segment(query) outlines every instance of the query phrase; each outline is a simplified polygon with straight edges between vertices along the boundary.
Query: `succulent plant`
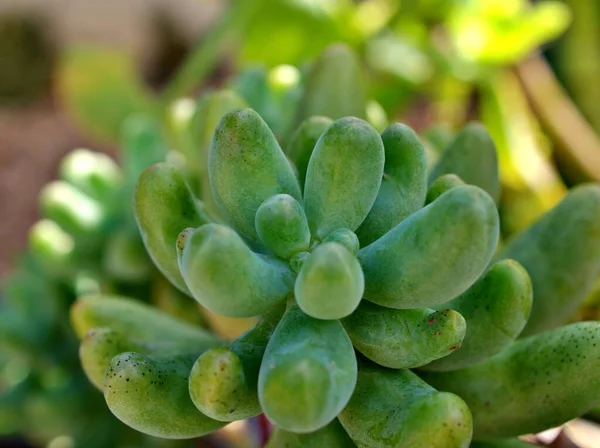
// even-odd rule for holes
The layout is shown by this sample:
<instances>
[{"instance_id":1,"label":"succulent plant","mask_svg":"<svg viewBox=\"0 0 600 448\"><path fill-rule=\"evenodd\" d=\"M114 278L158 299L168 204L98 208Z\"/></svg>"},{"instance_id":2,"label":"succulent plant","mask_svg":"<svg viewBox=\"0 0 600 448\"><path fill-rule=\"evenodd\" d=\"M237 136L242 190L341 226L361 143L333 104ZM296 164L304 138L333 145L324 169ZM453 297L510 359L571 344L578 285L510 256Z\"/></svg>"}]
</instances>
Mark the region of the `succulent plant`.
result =
<instances>
[{"instance_id":1,"label":"succulent plant","mask_svg":"<svg viewBox=\"0 0 600 448\"><path fill-rule=\"evenodd\" d=\"M70 326L69 309L74 300L81 295L114 292L153 302L167 312L197 323L201 322L195 302L179 292L157 272L146 253L136 226L130 201L137 177L146 166L164 159L166 149L158 127L150 118L139 116L130 118L124 127L122 167L105 154L85 149L75 149L65 156L59 166L59 178L45 186L40 195L41 219L29 230L29 244L26 252L10 274L2 280L2 300L0 304L0 351L2 355L0 374L0 434L21 433L37 443L47 443L57 436L71 436L76 446L116 446L127 434L139 436L118 422L106 409L102 399L90 385L82 372L77 354L78 340Z\"/></svg>"},{"instance_id":2,"label":"succulent plant","mask_svg":"<svg viewBox=\"0 0 600 448\"><path fill-rule=\"evenodd\" d=\"M110 220L121 215L110 206L116 203L110 199L116 192L121 179L118 167L105 155L81 149L72 152L64 159L60 170L61 180L50 183L41 194L42 219L31 228L28 251L13 271L2 283L3 300L0 304L0 350L6 358L5 376L12 378L0 383L0 413L14 417L3 421L0 430L2 434L22 432L37 443L46 443L59 435L69 435L79 444L91 446L104 446L115 443L124 428L112 418L85 379L78 364L77 341L69 325L68 312L71 303L80 294L99 293L103 288L121 283L128 294L137 295L136 290L143 290L152 267L134 227L128 231L118 223L121 230L110 237L105 227ZM87 415L78 418L85 408ZM102 437L90 435L102 432Z\"/></svg>"},{"instance_id":3,"label":"succulent plant","mask_svg":"<svg viewBox=\"0 0 600 448\"><path fill-rule=\"evenodd\" d=\"M209 433L229 422L264 414L276 426L268 447L468 447L473 439L481 446L511 446L520 442L508 438L554 426L582 414L600 402L600 344L600 323L591 322L560 327L592 288L600 270L600 186L577 186L560 204L523 233L499 247L498 177L495 147L483 127L473 124L460 131L436 165L429 171L422 142L410 127L395 122L380 135L369 123L353 116L330 120L312 117L303 122L284 151L261 116L250 108L227 112L216 125L206 162L208 183L218 213L208 214L177 169L162 162L142 172L135 193L136 220L145 245L157 268L178 288L212 312L231 317L261 316L256 326L232 341L221 340L204 330L122 297L83 296L72 309L72 321L81 339L81 361L91 381L101 390L111 411L125 423L141 432L164 438L190 438Z\"/></svg>"}]
</instances>

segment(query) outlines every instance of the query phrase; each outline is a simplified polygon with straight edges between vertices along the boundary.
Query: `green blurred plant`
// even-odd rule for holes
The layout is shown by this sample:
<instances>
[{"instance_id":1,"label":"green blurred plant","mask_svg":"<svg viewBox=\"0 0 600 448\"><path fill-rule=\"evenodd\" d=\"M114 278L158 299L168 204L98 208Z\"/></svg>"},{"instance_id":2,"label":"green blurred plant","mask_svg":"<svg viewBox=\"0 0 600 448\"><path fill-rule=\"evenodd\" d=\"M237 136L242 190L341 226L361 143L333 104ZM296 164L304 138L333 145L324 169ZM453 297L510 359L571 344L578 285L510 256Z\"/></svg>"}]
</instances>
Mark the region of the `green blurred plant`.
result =
<instances>
[{"instance_id":1,"label":"green blurred plant","mask_svg":"<svg viewBox=\"0 0 600 448\"><path fill-rule=\"evenodd\" d=\"M565 0L565 4L569 6L573 12L573 22L566 33L555 45L548 49L553 67L560 79L565 85L569 93L596 131L600 133L600 111L599 107L600 91L595 81L600 74L600 60L597 55L600 50L600 28L597 23L600 16L600 6L595 2L590 2L583 0Z\"/></svg>"},{"instance_id":2,"label":"green blurred plant","mask_svg":"<svg viewBox=\"0 0 600 448\"><path fill-rule=\"evenodd\" d=\"M132 443L154 446L155 442L140 437L119 424L103 407L98 395L88 385L78 363L77 339L70 326L68 312L71 304L79 296L102 293L119 293L152 302L166 312L197 324L204 322L195 304L175 290L156 272L147 256L137 231L131 205L135 181L144 167L166 159L166 146L159 127L149 117L132 115L126 121L123 132L122 168L106 155L83 149L74 150L63 159L59 168L60 179L45 186L40 195L41 220L30 228L28 249L12 271L2 282L2 301L0 305L0 347L5 358L0 385L0 414L7 417L1 419L0 434L22 433L36 443L46 443L56 437L66 437L76 446L114 446Z\"/></svg>"},{"instance_id":3,"label":"green blurred plant","mask_svg":"<svg viewBox=\"0 0 600 448\"><path fill-rule=\"evenodd\" d=\"M60 76L64 100L78 121L99 135L110 137L127 114L141 108L163 119L174 99L187 95L202 84L225 52L231 55L234 69L242 73L232 85L265 119L279 138L285 139L299 121L279 116L295 109L282 107L298 100L302 85L314 82L304 76L317 55L332 42L344 42L358 51L367 68L362 75L368 78L368 91L352 94L340 89L345 98L365 97L371 100L368 110L371 114L386 114L394 118L409 114L416 103L426 101L419 128L432 124L456 128L472 118L479 118L485 123L498 144L501 171L506 193L501 199L505 235L515 233L558 202L566 193L566 188L552 162L550 144L541 131L539 120L527 101L523 87L510 68L544 44L562 33L571 20L569 10L561 3L550 0L530 4L524 0L498 1L441 1L399 2L395 0L369 0L357 3L349 0L331 0L320 2L305 0L276 0L272 2L239 0L231 2L216 25L206 34L161 95L149 98L139 80L133 79L131 63L125 56L111 55L89 49L67 53L62 73L72 76ZM593 153L597 148L582 149L578 140L564 147L569 154ZM92 85L103 86L103 73L112 73L110 86L92 89L76 81L79 77ZM600 172L582 169L578 180L600 180ZM589 165L586 157L573 157L577 167ZM344 72L334 70L328 76L343 77ZM95 61L105 68L86 64L86 60ZM364 112L354 111L349 114L364 118ZM172 143L172 130L166 128L168 139ZM129 92L118 96L110 90ZM279 77L279 81L267 80L268 76ZM536 170L525 168L534 165Z\"/></svg>"}]
</instances>

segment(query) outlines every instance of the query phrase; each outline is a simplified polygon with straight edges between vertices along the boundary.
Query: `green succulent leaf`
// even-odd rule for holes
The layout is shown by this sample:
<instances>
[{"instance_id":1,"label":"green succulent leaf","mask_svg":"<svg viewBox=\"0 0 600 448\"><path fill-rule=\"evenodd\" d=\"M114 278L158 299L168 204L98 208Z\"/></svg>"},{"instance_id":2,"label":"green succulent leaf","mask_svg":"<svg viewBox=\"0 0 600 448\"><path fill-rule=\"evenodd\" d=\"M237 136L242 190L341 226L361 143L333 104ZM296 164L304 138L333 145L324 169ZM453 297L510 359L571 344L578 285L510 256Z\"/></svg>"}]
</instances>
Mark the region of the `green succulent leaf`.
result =
<instances>
[{"instance_id":1,"label":"green succulent leaf","mask_svg":"<svg viewBox=\"0 0 600 448\"><path fill-rule=\"evenodd\" d=\"M357 118L349 117L336 120L323 132L315 147L308 164L304 192L305 209L311 231L314 237L321 239L338 228L346 228L353 231L363 222L376 199L383 173L384 157L383 143L377 131L368 123Z\"/></svg>"},{"instance_id":2,"label":"green succulent leaf","mask_svg":"<svg viewBox=\"0 0 600 448\"><path fill-rule=\"evenodd\" d=\"M195 299L211 311L230 317L248 317L260 315L278 303L284 301L293 288L293 276L287 264L275 257L254 253L236 232L226 226L215 224L207 224L197 229L185 231L179 243L180 249L179 265L187 286Z\"/></svg>"},{"instance_id":3,"label":"green succulent leaf","mask_svg":"<svg viewBox=\"0 0 600 448\"><path fill-rule=\"evenodd\" d=\"M107 210L104 204L96 200L85 194L73 185L63 181L53 181L45 186L40 194L40 203L42 212L46 217L55 222L65 231L76 238L83 238L96 235L101 232L107 218Z\"/></svg>"},{"instance_id":4,"label":"green succulent leaf","mask_svg":"<svg viewBox=\"0 0 600 448\"><path fill-rule=\"evenodd\" d=\"M448 309L441 311L435 311L431 309L405 310L397 310L383 307L364 301L354 313L341 321L351 339L355 348L368 358L380 365L391 368L402 369L419 367L437 359L450 355L461 346L467 327L465 320L458 312Z\"/></svg>"},{"instance_id":5,"label":"green succulent leaf","mask_svg":"<svg viewBox=\"0 0 600 448\"><path fill-rule=\"evenodd\" d=\"M341 424L356 444L360 447L395 448L411 448L417 446L425 446L433 448L468 448L471 441L472 429L472 418L469 409L463 400L454 394L437 391L408 370L393 370L361 363L356 390L351 400L339 416Z\"/></svg>"},{"instance_id":6,"label":"green succulent leaf","mask_svg":"<svg viewBox=\"0 0 600 448\"><path fill-rule=\"evenodd\" d=\"M129 340L151 344L155 347L166 341L177 341L182 344L194 345L198 350L210 348L221 343L218 338L201 328L174 318L153 307L135 300L117 296L89 296L78 299L71 308L71 321L76 334L81 341L91 329L107 328L116 332Z\"/></svg>"},{"instance_id":7,"label":"green succulent leaf","mask_svg":"<svg viewBox=\"0 0 600 448\"><path fill-rule=\"evenodd\" d=\"M171 355L167 356L148 356L133 352L125 352L113 358L107 370L104 382L104 394L107 405L115 416L129 426L145 434L168 439L185 439L198 437L212 432L226 424L212 419L197 410L189 396L188 387L188 377L196 356Z\"/></svg>"},{"instance_id":8,"label":"green succulent leaf","mask_svg":"<svg viewBox=\"0 0 600 448\"><path fill-rule=\"evenodd\" d=\"M400 309L431 307L448 301L466 290L483 272L492 258L499 237L499 218L495 205L490 196L478 187L465 185L456 187L444 194L431 204L415 213L372 244L360 250L359 257L365 276L365 299L383 306Z\"/></svg>"},{"instance_id":9,"label":"green succulent leaf","mask_svg":"<svg viewBox=\"0 0 600 448\"><path fill-rule=\"evenodd\" d=\"M297 253L308 250L311 237L306 216L301 204L288 194L278 194L264 201L257 210L255 220L256 231L265 247L281 258L288 259Z\"/></svg>"},{"instance_id":10,"label":"green succulent leaf","mask_svg":"<svg viewBox=\"0 0 600 448\"><path fill-rule=\"evenodd\" d=\"M354 254L341 244L334 242L325 242L317 247L305 261L296 280L294 292L299 307L309 316L319 319L340 319L349 315L355 310L362 298L364 287L364 279L361 267Z\"/></svg>"},{"instance_id":11,"label":"green succulent leaf","mask_svg":"<svg viewBox=\"0 0 600 448\"><path fill-rule=\"evenodd\" d=\"M253 417L261 413L257 390L258 377L261 363L267 345L284 311L285 307L281 304L268 311L255 327L245 333L235 340L229 348L214 348L203 353L195 362L190 373L189 382L189 391L193 402L202 413L216 420L223 421L242 420Z\"/></svg>"},{"instance_id":12,"label":"green succulent leaf","mask_svg":"<svg viewBox=\"0 0 600 448\"><path fill-rule=\"evenodd\" d=\"M68 154L61 162L59 169L61 178L72 185L84 194L95 200L103 202L109 201L114 199L116 193L121 186L122 180L122 173L118 165L108 156L104 154L83 149L76 149Z\"/></svg>"},{"instance_id":13,"label":"green succulent leaf","mask_svg":"<svg viewBox=\"0 0 600 448\"><path fill-rule=\"evenodd\" d=\"M332 242L338 243L345 247L348 251L355 255L357 255L360 247L360 243L356 234L348 229L341 228L335 230L328 235L323 239L323 243Z\"/></svg>"},{"instance_id":14,"label":"green succulent leaf","mask_svg":"<svg viewBox=\"0 0 600 448\"><path fill-rule=\"evenodd\" d=\"M183 292L188 292L178 265L176 243L181 231L189 227L197 227L212 221L200 207L185 181L182 174L171 165L160 163L147 168L138 179L135 196L135 217L145 246L152 260L169 281Z\"/></svg>"},{"instance_id":15,"label":"green succulent leaf","mask_svg":"<svg viewBox=\"0 0 600 448\"><path fill-rule=\"evenodd\" d=\"M312 116L303 121L292 136L286 150L287 155L295 165L298 172L298 177L301 188L304 188L306 174L310 158L319 139L323 133L333 121L329 118L320 116Z\"/></svg>"},{"instance_id":16,"label":"green succulent leaf","mask_svg":"<svg viewBox=\"0 0 600 448\"><path fill-rule=\"evenodd\" d=\"M432 183L427 191L427 197L426 195L425 206L435 201L439 196L455 187L460 185L464 185L465 183L461 178L454 174L444 174L439 177Z\"/></svg>"},{"instance_id":17,"label":"green succulent leaf","mask_svg":"<svg viewBox=\"0 0 600 448\"><path fill-rule=\"evenodd\" d=\"M350 340L339 322L334 320L317 320L303 313L296 305L292 305L286 312L269 342L261 365L258 386L260 404L266 416L278 427L286 431L298 433L308 433L316 431L331 423L348 402L355 388L357 369L356 360Z\"/></svg>"},{"instance_id":18,"label":"green succulent leaf","mask_svg":"<svg viewBox=\"0 0 600 448\"><path fill-rule=\"evenodd\" d=\"M537 432L557 426L588 411L600 402L600 379L596 374L600 366L600 322L581 322L519 340L498 354L474 366L448 372L424 372L420 374L423 379L438 389L454 393L464 399L473 413L474 439L484 439L508 437Z\"/></svg>"},{"instance_id":19,"label":"green succulent leaf","mask_svg":"<svg viewBox=\"0 0 600 448\"><path fill-rule=\"evenodd\" d=\"M527 323L531 310L533 299L531 280L523 267L513 260L508 259L495 263L477 282L461 295L442 305L460 313L466 320L467 328L465 337L460 348L453 353L426 366L426 370L455 370L480 362L509 346L519 335Z\"/></svg>"},{"instance_id":20,"label":"green succulent leaf","mask_svg":"<svg viewBox=\"0 0 600 448\"><path fill-rule=\"evenodd\" d=\"M510 258L522 264L529 274L533 287L534 300L530 318L524 330L523 335L539 333L558 326L567 320L592 290L600 272L600 197L600 186L591 184L574 188L561 202L532 225L509 241L500 252L497 259Z\"/></svg>"},{"instance_id":21,"label":"green succulent leaf","mask_svg":"<svg viewBox=\"0 0 600 448\"><path fill-rule=\"evenodd\" d=\"M415 132L404 124L394 123L387 128L381 135L385 150L385 162L382 182L375 201L368 215L357 231L360 241L364 247L382 236L413 213L420 209L424 204L427 191L427 165L425 149Z\"/></svg>"},{"instance_id":22,"label":"green succulent leaf","mask_svg":"<svg viewBox=\"0 0 600 448\"><path fill-rule=\"evenodd\" d=\"M150 115L137 114L128 117L123 124L120 133L120 141L122 149L121 156L121 162L124 168L127 186L132 189L141 174L145 169L154 164L165 161L168 150L168 147L163 130L158 120ZM126 200L131 201L129 196Z\"/></svg>"},{"instance_id":23,"label":"green succulent leaf","mask_svg":"<svg viewBox=\"0 0 600 448\"><path fill-rule=\"evenodd\" d=\"M298 201L302 201L299 185L291 166L281 149L274 135L262 118L252 109L242 109L225 114L218 123L209 151L208 164L208 171L211 189L215 200L222 214L232 226L244 236L255 241L259 240L255 227L255 215L262 202L277 194L288 194Z\"/></svg>"},{"instance_id":24,"label":"green succulent leaf","mask_svg":"<svg viewBox=\"0 0 600 448\"><path fill-rule=\"evenodd\" d=\"M498 160L494 143L484 126L475 122L466 125L451 141L432 170L429 175L429 182L433 183L437 178L445 174L454 174L467 184L478 186L484 190L497 202L500 195L500 185Z\"/></svg>"},{"instance_id":25,"label":"green succulent leaf","mask_svg":"<svg viewBox=\"0 0 600 448\"><path fill-rule=\"evenodd\" d=\"M247 104L236 92L229 90L217 90L206 93L199 98L195 112L191 119L190 131L193 144L184 152L191 171L196 173L199 177L201 189L200 196L212 212L218 211L211 192L208 171L208 156L213 135L220 120L225 114L238 109L246 108Z\"/></svg>"}]
</instances>

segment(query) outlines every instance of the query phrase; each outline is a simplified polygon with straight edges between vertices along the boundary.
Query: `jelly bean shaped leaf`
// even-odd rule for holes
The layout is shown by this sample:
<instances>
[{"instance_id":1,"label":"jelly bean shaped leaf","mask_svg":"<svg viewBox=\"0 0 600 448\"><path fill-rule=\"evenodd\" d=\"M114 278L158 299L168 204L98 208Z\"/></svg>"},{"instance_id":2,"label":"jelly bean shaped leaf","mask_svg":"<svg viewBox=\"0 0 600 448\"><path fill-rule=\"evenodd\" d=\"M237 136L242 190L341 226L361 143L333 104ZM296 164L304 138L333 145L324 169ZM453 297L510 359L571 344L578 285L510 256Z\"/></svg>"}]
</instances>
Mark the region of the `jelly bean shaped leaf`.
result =
<instances>
[{"instance_id":1,"label":"jelly bean shaped leaf","mask_svg":"<svg viewBox=\"0 0 600 448\"><path fill-rule=\"evenodd\" d=\"M363 222L374 202L381 184L384 161L384 150L381 138L375 129L365 121L352 117L346 117L335 121L326 129L317 142L308 165L304 191L305 209L312 235L322 239L337 228L346 228L353 231Z\"/></svg>"},{"instance_id":2,"label":"jelly bean shaped leaf","mask_svg":"<svg viewBox=\"0 0 600 448\"><path fill-rule=\"evenodd\" d=\"M255 214L262 202L274 195L282 193L290 195L297 200L301 200L300 189L292 168L280 147L275 137L262 118L252 109L242 109L228 113L222 117L216 128L209 151L208 164L209 181L214 198L222 214L235 229L248 238L258 242L258 236L255 229Z\"/></svg>"},{"instance_id":3,"label":"jelly bean shaped leaf","mask_svg":"<svg viewBox=\"0 0 600 448\"><path fill-rule=\"evenodd\" d=\"M448 191L457 186L466 184L457 175L453 174L444 174L437 178L430 186L427 192L425 203L427 205L431 203L440 196L447 191Z\"/></svg>"},{"instance_id":4,"label":"jelly bean shaped leaf","mask_svg":"<svg viewBox=\"0 0 600 448\"><path fill-rule=\"evenodd\" d=\"M244 419L253 417L261 413L256 390L252 391L246 381L244 374L244 367L239 356L229 348L222 347L211 349L203 353L194 364L190 373L189 381L190 395L196 407L204 414L216 420L225 422Z\"/></svg>"},{"instance_id":5,"label":"jelly bean shaped leaf","mask_svg":"<svg viewBox=\"0 0 600 448\"><path fill-rule=\"evenodd\" d=\"M299 119L303 120L312 116L324 116L335 120L343 117L352 116L360 118L365 118L367 105L366 94L366 82L357 56L352 49L343 44L334 44L324 50L309 71L305 84L305 89L299 110Z\"/></svg>"},{"instance_id":6,"label":"jelly bean shaped leaf","mask_svg":"<svg viewBox=\"0 0 600 448\"><path fill-rule=\"evenodd\" d=\"M302 207L300 203L292 197L286 194L278 194L264 201L257 210L255 220L256 231L264 246L280 258L288 259L296 253L308 250L310 242L310 233L307 220Z\"/></svg>"},{"instance_id":7,"label":"jelly bean shaped leaf","mask_svg":"<svg viewBox=\"0 0 600 448\"><path fill-rule=\"evenodd\" d=\"M461 313L467 323L466 335L459 350L426 366L425 370L453 370L475 364L486 359L510 345L520 334L528 320L533 300L531 281L525 269L513 260L504 260L494 264L477 282L461 295L442 305Z\"/></svg>"},{"instance_id":8,"label":"jelly bean shaped leaf","mask_svg":"<svg viewBox=\"0 0 600 448\"><path fill-rule=\"evenodd\" d=\"M314 432L305 434L299 434L286 431L276 427L272 433L267 444L266 448L320 448L324 447L331 448L352 448L356 446L345 431L337 419L335 419L328 425Z\"/></svg>"},{"instance_id":9,"label":"jelly bean shaped leaf","mask_svg":"<svg viewBox=\"0 0 600 448\"><path fill-rule=\"evenodd\" d=\"M430 173L429 178L430 184L443 174L456 174L467 184L478 186L487 192L497 202L500 195L500 186L498 160L494 143L485 127L479 123L473 122L465 126L454 138L445 150L440 159Z\"/></svg>"},{"instance_id":10,"label":"jelly bean shaped leaf","mask_svg":"<svg viewBox=\"0 0 600 448\"><path fill-rule=\"evenodd\" d=\"M380 365L391 368L402 369L418 367L448 355L460 347L465 335L466 327L465 319L457 312L449 309L442 311L435 311L431 309L405 310L396 310L382 307L368 302L363 302L353 314L341 321L351 339L355 348L368 358Z\"/></svg>"},{"instance_id":11,"label":"jelly bean shaped leaf","mask_svg":"<svg viewBox=\"0 0 600 448\"><path fill-rule=\"evenodd\" d=\"M600 273L600 209L600 186L590 184L574 188L560 203L523 232L507 242L497 258L511 258L522 264L530 275L533 287L534 300L530 318L524 330L523 335L535 334L555 327L566 321L575 311L578 306L591 291Z\"/></svg>"},{"instance_id":12,"label":"jelly bean shaped leaf","mask_svg":"<svg viewBox=\"0 0 600 448\"><path fill-rule=\"evenodd\" d=\"M39 260L48 272L62 272L70 270L70 264L74 261L76 252L75 241L73 237L62 229L57 223L51 220L44 219L37 222L30 228L29 235L29 249L34 256Z\"/></svg>"},{"instance_id":13,"label":"jelly bean shaped leaf","mask_svg":"<svg viewBox=\"0 0 600 448\"><path fill-rule=\"evenodd\" d=\"M335 230L328 235L323 239L323 243L329 242L333 242L338 243L345 247L350 252L355 255L357 255L360 247L360 243L356 234L348 229L341 228Z\"/></svg>"},{"instance_id":14,"label":"jelly bean shaped leaf","mask_svg":"<svg viewBox=\"0 0 600 448\"><path fill-rule=\"evenodd\" d=\"M328 242L322 244L316 248L305 262L296 280L294 291L299 307L309 316L319 319L339 319L349 315L355 310L361 300L364 289L364 279L361 267L354 255L339 243Z\"/></svg>"},{"instance_id":15,"label":"jelly bean shaped leaf","mask_svg":"<svg viewBox=\"0 0 600 448\"><path fill-rule=\"evenodd\" d=\"M302 312L296 305L292 305L284 315L268 344L260 369L258 387L260 403L264 413L275 425L284 430L299 433L307 433L316 431L333 421L350 399L356 383L357 367L355 355L350 340L339 322L313 319Z\"/></svg>"},{"instance_id":16,"label":"jelly bean shaped leaf","mask_svg":"<svg viewBox=\"0 0 600 448\"><path fill-rule=\"evenodd\" d=\"M61 178L75 187L80 191L93 199L100 201L109 201L114 198L116 191L120 188L122 181L122 174L120 168L108 155L83 149L76 149L67 155L61 162L59 169Z\"/></svg>"},{"instance_id":17,"label":"jelly bean shaped leaf","mask_svg":"<svg viewBox=\"0 0 600 448\"><path fill-rule=\"evenodd\" d=\"M119 420L138 431L152 436L170 439L185 439L198 437L209 433L223 426L224 423L211 419L197 410L188 394L188 376L195 357L178 355L164 356L147 356L133 352L125 352L113 358L107 370L104 382L104 396L110 410Z\"/></svg>"},{"instance_id":18,"label":"jelly bean shaped leaf","mask_svg":"<svg viewBox=\"0 0 600 448\"><path fill-rule=\"evenodd\" d=\"M249 317L261 314L279 302L283 301L293 288L293 276L286 263L275 258L255 253L248 247L237 233L228 227L216 224L207 224L195 230L185 231L180 242L180 269L186 284L194 297L204 306L213 312L230 317Z\"/></svg>"},{"instance_id":19,"label":"jelly bean shaped leaf","mask_svg":"<svg viewBox=\"0 0 600 448\"><path fill-rule=\"evenodd\" d=\"M112 359L119 354L132 351L148 355L159 355L186 354L198 356L208 348L220 345L219 341L215 339L209 343L184 338L180 338L167 332L158 340L146 340L136 335L125 335L109 328L95 328L87 332L80 345L79 355L83 369L89 379L98 389L103 390L103 384L106 370Z\"/></svg>"},{"instance_id":20,"label":"jelly bean shaped leaf","mask_svg":"<svg viewBox=\"0 0 600 448\"><path fill-rule=\"evenodd\" d=\"M427 189L427 165L425 149L418 136L408 126L398 123L393 123L381 135L385 150L385 161L383 179L375 202L367 217L356 233L364 247L380 237L423 206Z\"/></svg>"},{"instance_id":21,"label":"jelly bean shaped leaf","mask_svg":"<svg viewBox=\"0 0 600 448\"><path fill-rule=\"evenodd\" d=\"M247 104L237 93L231 90L218 90L205 93L199 98L195 112L191 120L191 132L194 145L186 155L187 159L191 166L191 170L197 170L200 177L202 200L209 205L211 209L217 210L216 204L214 204L210 187L208 172L208 157L211 141L215 130L220 120L224 115L237 109L246 108Z\"/></svg>"},{"instance_id":22,"label":"jelly bean shaped leaf","mask_svg":"<svg viewBox=\"0 0 600 448\"><path fill-rule=\"evenodd\" d=\"M188 292L178 267L176 244L179 233L184 229L190 227L197 227L209 222L209 218L199 208L195 199L181 174L173 167L167 164L160 163L147 168L141 175L137 183L135 198L135 213L137 224L146 248L152 260L167 279L182 291Z\"/></svg>"},{"instance_id":23,"label":"jelly bean shaped leaf","mask_svg":"<svg viewBox=\"0 0 600 448\"><path fill-rule=\"evenodd\" d=\"M457 187L440 196L436 201L415 213L372 244L360 250L359 257L365 276L365 298L380 305L400 309L430 307L452 299L472 285L483 272L491 259L497 244L499 235L499 224L498 213L491 197L478 187L466 185Z\"/></svg>"},{"instance_id":24,"label":"jelly bean shaped leaf","mask_svg":"<svg viewBox=\"0 0 600 448\"><path fill-rule=\"evenodd\" d=\"M508 437L537 432L557 426L588 411L600 402L600 377L596 374L600 368L600 322L581 322L519 340L500 353L476 365L450 372L423 372L419 375L438 389L455 393L465 400L473 414L474 438L486 440L492 438Z\"/></svg>"},{"instance_id":25,"label":"jelly bean shaped leaf","mask_svg":"<svg viewBox=\"0 0 600 448\"><path fill-rule=\"evenodd\" d=\"M83 339L89 330L97 328L109 328L134 341L141 341L158 345L166 341L174 340L195 345L199 350L213 347L219 343L218 339L207 331L201 328L176 319L161 312L155 308L131 299L115 296L91 296L78 299L71 309L71 320L76 333L79 339Z\"/></svg>"},{"instance_id":26,"label":"jelly bean shaped leaf","mask_svg":"<svg viewBox=\"0 0 600 448\"><path fill-rule=\"evenodd\" d=\"M285 306L281 304L268 311L255 327L236 339L229 348L217 348L209 350L201 355L194 364L189 377L189 390L191 398L198 409L204 414L216 420L223 421L242 420L256 416L262 412L258 401L257 388L259 371L262 358L269 340L284 310Z\"/></svg>"},{"instance_id":27,"label":"jelly bean shaped leaf","mask_svg":"<svg viewBox=\"0 0 600 448\"><path fill-rule=\"evenodd\" d=\"M419 446L434 448L468 448L470 443L472 434L472 418L469 409L463 400L454 394L437 391L408 370L392 370L370 365L361 364L355 393L346 407L339 416L341 424L356 444L361 447L408 448Z\"/></svg>"},{"instance_id":28,"label":"jelly bean shaped leaf","mask_svg":"<svg viewBox=\"0 0 600 448\"><path fill-rule=\"evenodd\" d=\"M72 185L62 181L55 181L46 185L43 189L40 195L40 203L43 214L48 218L54 221L65 231L75 237L92 236L100 232L106 219L106 210L100 202L91 198Z\"/></svg>"},{"instance_id":29,"label":"jelly bean shaped leaf","mask_svg":"<svg viewBox=\"0 0 600 448\"><path fill-rule=\"evenodd\" d=\"M303 121L291 137L286 153L296 167L298 173L298 177L301 187L304 188L307 169L310 158L318 140L325 130L333 122L330 118L319 116L312 116Z\"/></svg>"},{"instance_id":30,"label":"jelly bean shaped leaf","mask_svg":"<svg viewBox=\"0 0 600 448\"><path fill-rule=\"evenodd\" d=\"M81 342L79 350L79 356L83 370L87 377L94 386L100 390L103 390L104 377L107 369L112 359L119 354L130 351L139 351L140 347L118 333L108 328L97 328L88 331Z\"/></svg>"}]
</instances>

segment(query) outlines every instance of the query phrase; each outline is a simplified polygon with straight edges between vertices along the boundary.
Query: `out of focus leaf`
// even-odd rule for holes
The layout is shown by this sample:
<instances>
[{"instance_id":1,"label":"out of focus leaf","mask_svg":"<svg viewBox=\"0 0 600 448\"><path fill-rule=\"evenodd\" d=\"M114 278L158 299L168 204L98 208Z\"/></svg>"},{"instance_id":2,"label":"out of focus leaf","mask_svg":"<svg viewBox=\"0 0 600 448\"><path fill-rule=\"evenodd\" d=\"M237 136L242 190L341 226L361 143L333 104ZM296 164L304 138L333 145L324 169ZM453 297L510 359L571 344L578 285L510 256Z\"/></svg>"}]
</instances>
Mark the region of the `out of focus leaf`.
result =
<instances>
[{"instance_id":1,"label":"out of focus leaf","mask_svg":"<svg viewBox=\"0 0 600 448\"><path fill-rule=\"evenodd\" d=\"M358 3L352 14L351 23L353 29L365 39L375 34L385 26L399 9L400 3L396 0L369 0Z\"/></svg>"},{"instance_id":2,"label":"out of focus leaf","mask_svg":"<svg viewBox=\"0 0 600 448\"><path fill-rule=\"evenodd\" d=\"M295 115L302 92L301 85L301 73L296 67L289 65L279 65L268 70L260 66L252 66L242 71L229 81L229 88L238 93L248 104L252 109L256 110L267 123L276 136L281 139L288 135L294 123Z\"/></svg>"},{"instance_id":3,"label":"out of focus leaf","mask_svg":"<svg viewBox=\"0 0 600 448\"><path fill-rule=\"evenodd\" d=\"M566 188L548 155L547 143L541 134L539 124L533 116L522 88L515 74L508 71L501 71L490 78L480 90L481 96L481 116L496 145L503 187L500 208L503 232L508 235L518 232L528 226L542 214L558 203L566 193Z\"/></svg>"},{"instance_id":4,"label":"out of focus leaf","mask_svg":"<svg viewBox=\"0 0 600 448\"><path fill-rule=\"evenodd\" d=\"M525 0L469 0L465 2L457 2L447 20L447 25L456 49L463 58L476 62L499 65L510 65L525 57L537 47L559 36L568 27L570 20L570 10L562 3L550 0L539 2L532 6Z\"/></svg>"},{"instance_id":5,"label":"out of focus leaf","mask_svg":"<svg viewBox=\"0 0 600 448\"><path fill-rule=\"evenodd\" d=\"M548 133L556 143L556 161L563 177L570 183L576 183L592 181L596 182L600 181L600 137L583 117L581 113L566 94L557 80L554 74L541 57L535 57L518 65L517 72L534 108Z\"/></svg>"},{"instance_id":6,"label":"out of focus leaf","mask_svg":"<svg viewBox=\"0 0 600 448\"><path fill-rule=\"evenodd\" d=\"M141 82L136 73L134 65L129 55L112 49L96 47L73 47L65 52L58 70L58 81L59 93L69 114L78 125L91 135L108 142L114 142L118 139L123 121L129 116L135 113L153 113L153 99L150 92Z\"/></svg>"},{"instance_id":7,"label":"out of focus leaf","mask_svg":"<svg viewBox=\"0 0 600 448\"><path fill-rule=\"evenodd\" d=\"M597 82L600 77L600 28L600 2L587 0L566 0L565 3L573 10L573 22L564 36L549 52L556 54L557 60L553 67L580 110L594 128L596 132L600 134L600 83Z\"/></svg>"},{"instance_id":8,"label":"out of focus leaf","mask_svg":"<svg viewBox=\"0 0 600 448\"><path fill-rule=\"evenodd\" d=\"M426 54L420 49L407 40L399 36L394 36L390 34L371 39L366 45L366 59L369 66L378 71L392 74L402 79L411 84L416 85L422 84L431 78L434 73L434 67Z\"/></svg>"},{"instance_id":9,"label":"out of focus leaf","mask_svg":"<svg viewBox=\"0 0 600 448\"><path fill-rule=\"evenodd\" d=\"M322 49L332 42L348 40L342 26L349 28L349 24L343 24L340 20L336 20L335 15L346 9L348 1L340 0L317 1L313 0L271 0L267 4L255 18L245 37L241 51L240 56L242 65L261 63L269 67L284 64L297 64L315 58Z\"/></svg>"}]
</instances>

